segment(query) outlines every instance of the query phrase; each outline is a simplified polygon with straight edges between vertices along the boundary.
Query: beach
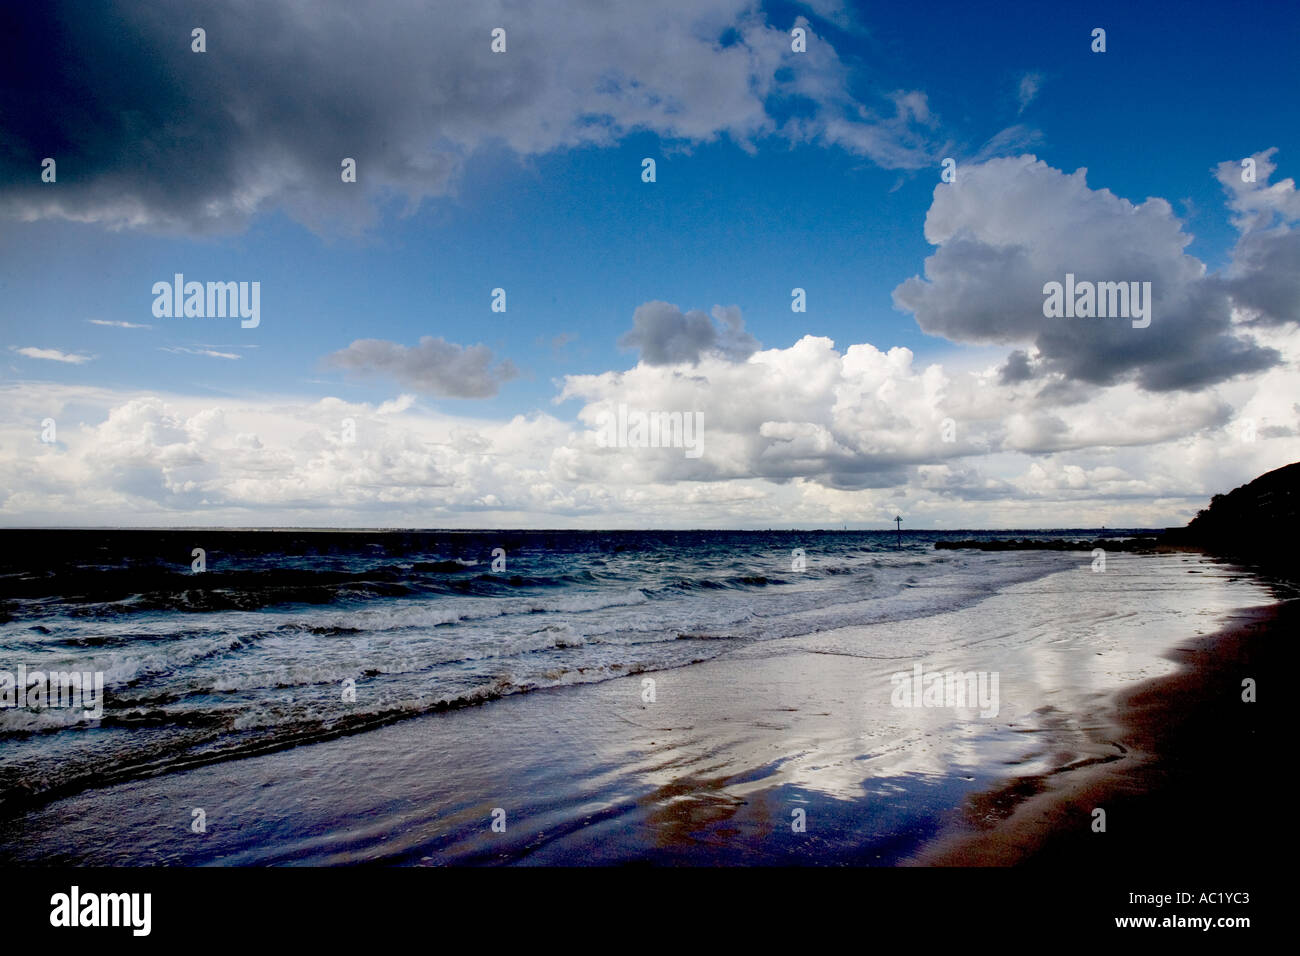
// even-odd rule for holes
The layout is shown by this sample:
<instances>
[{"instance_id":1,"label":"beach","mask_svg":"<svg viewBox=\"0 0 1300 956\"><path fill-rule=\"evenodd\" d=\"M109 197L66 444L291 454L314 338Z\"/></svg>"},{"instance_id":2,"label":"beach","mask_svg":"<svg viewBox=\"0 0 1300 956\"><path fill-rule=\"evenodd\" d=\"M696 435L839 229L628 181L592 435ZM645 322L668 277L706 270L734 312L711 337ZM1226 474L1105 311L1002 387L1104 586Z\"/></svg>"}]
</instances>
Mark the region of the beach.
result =
<instances>
[{"instance_id":1,"label":"beach","mask_svg":"<svg viewBox=\"0 0 1300 956\"><path fill-rule=\"evenodd\" d=\"M1168 655L1179 667L1174 673L1127 688L1115 696L1112 721L1121 753L1063 773L1031 777L981 795L978 812L916 856L912 862L923 865L976 866L1020 865L1094 868L1113 874L1125 867L1190 868L1191 872L1237 877L1254 875L1242 847L1264 846L1275 839L1283 814L1283 793L1272 770L1279 752L1278 703L1243 700L1245 678L1278 672L1282 645L1296 629L1297 605L1291 602L1235 612L1221 631L1177 645ZM1079 825L1098 807L1106 808L1117 839L1111 840Z\"/></svg>"},{"instance_id":2,"label":"beach","mask_svg":"<svg viewBox=\"0 0 1300 956\"><path fill-rule=\"evenodd\" d=\"M930 597L933 610L764 640L734 641L700 659L582 683L564 683L427 713L314 742L273 741L264 752L164 769L25 807L0 820L0 855L7 863L117 865L483 865L985 865L1113 861L1150 852L1225 852L1262 826L1241 808L1259 789L1260 707L1240 701L1240 679L1262 673L1292 612L1274 608L1279 594L1248 572L1193 552L1113 555L1101 574L1086 552L1043 557L1053 563L953 601L949 580ZM916 674L996 674L996 715L979 706L900 705L899 692ZM918 574L905 590L915 598L940 577ZM1092 809L1108 809L1107 832L1094 832ZM1180 827L1200 821L1193 844ZM676 644L710 643L696 634ZM1218 822L1206 836L1205 813Z\"/></svg>"}]
</instances>

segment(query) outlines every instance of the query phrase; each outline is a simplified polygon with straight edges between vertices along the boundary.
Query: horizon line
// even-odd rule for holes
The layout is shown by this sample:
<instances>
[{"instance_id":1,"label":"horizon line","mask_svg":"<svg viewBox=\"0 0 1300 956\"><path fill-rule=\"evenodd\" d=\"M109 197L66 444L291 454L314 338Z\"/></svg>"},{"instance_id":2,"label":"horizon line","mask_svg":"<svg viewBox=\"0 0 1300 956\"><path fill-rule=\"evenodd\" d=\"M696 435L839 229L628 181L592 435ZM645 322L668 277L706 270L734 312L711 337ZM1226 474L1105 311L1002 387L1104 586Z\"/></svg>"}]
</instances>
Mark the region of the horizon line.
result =
<instances>
[{"instance_id":1,"label":"horizon line","mask_svg":"<svg viewBox=\"0 0 1300 956\"><path fill-rule=\"evenodd\" d=\"M708 527L674 528L669 527L615 528L484 527L466 528L376 526L371 527L335 526L217 526L192 525L158 526L0 526L0 532L41 531L125 531L162 532L166 531L239 532L448 533L675 533L688 532L711 533L764 533L779 532L802 533L879 533L898 534L904 531L911 534L955 533L966 532L1002 533L1021 532L1108 531L1158 532L1186 526L1145 527L1067 526L1046 527L922 528L897 529L893 528L775 528L714 528Z\"/></svg>"}]
</instances>

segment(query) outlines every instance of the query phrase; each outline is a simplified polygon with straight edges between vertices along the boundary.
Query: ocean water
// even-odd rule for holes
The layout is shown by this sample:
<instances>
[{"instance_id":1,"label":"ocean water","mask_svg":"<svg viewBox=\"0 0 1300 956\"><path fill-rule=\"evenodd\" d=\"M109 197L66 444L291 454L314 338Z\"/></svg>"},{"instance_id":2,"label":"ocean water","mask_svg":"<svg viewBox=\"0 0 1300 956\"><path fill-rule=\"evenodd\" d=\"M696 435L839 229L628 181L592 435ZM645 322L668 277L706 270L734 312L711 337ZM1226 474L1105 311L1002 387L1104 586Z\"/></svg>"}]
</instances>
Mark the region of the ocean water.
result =
<instances>
[{"instance_id":1,"label":"ocean water","mask_svg":"<svg viewBox=\"0 0 1300 956\"><path fill-rule=\"evenodd\" d=\"M195 531L0 531L0 671L90 671L104 675L103 717L88 720L79 708L0 708L0 813L89 788L370 730L411 717L557 687L670 668L737 652L750 657L798 636L932 617L971 606L1006 588L1088 563L1087 552L1000 552L934 550L939 538L1060 537L1071 532L951 533L783 532L281 532ZM852 647L863 656L905 657L906 647ZM206 571L191 570L193 548L205 549ZM503 550L505 567L494 566L494 549Z\"/></svg>"}]
</instances>

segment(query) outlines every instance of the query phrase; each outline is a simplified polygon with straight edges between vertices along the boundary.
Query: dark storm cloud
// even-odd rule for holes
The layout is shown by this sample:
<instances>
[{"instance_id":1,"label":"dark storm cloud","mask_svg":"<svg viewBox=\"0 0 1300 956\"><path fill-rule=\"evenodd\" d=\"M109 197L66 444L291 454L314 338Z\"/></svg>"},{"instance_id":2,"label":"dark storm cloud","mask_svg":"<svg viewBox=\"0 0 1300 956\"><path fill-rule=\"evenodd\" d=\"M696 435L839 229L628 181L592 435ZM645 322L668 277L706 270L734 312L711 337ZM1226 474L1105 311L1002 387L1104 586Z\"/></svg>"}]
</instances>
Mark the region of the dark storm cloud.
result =
<instances>
[{"instance_id":1,"label":"dark storm cloud","mask_svg":"<svg viewBox=\"0 0 1300 956\"><path fill-rule=\"evenodd\" d=\"M765 24L749 0L675 0L662 4L593 4L580 0L514 5L387 0L383 3L319 2L43 2L5 5L0 37L0 215L22 219L61 218L117 226L193 232L239 229L256 213L278 207L313 228L357 229L372 222L385 197L411 210L424 198L449 192L466 158L478 148L497 146L525 156L583 144L609 144L631 130L646 130L672 141L702 141L724 134L747 146L759 136L784 135L842 146L887 166L913 168L927 162L921 94L894 94L893 116L869 121L844 88L844 68L829 44L792 61L787 31ZM787 134L768 115L767 104L795 94L813 105L805 122ZM40 163L47 156L57 160L57 184L40 182ZM357 183L342 183L339 164L346 156L357 160ZM506 53L491 52L491 32L506 28ZM206 30L206 53L192 52L191 30Z\"/></svg>"},{"instance_id":2,"label":"dark storm cloud","mask_svg":"<svg viewBox=\"0 0 1300 956\"><path fill-rule=\"evenodd\" d=\"M200 231L237 228L272 202L282 202L299 218L312 222L323 214L360 223L371 215L361 193L340 181L340 160L353 156L361 165L362 181L403 186L417 195L442 191L455 167L454 154L418 142L428 128L431 103L392 83L392 56L417 53L418 33L436 34L433 23L412 23L413 34L394 37L388 55L346 14L321 3L306 16L290 5L237 3L124 5L100 3L32 4L13 16L6 43L24 54L3 69L4 86L17 90L1 121L9 147L0 157L0 210L20 218L60 217L124 226ZM39 182L40 161L47 156L57 159L58 182L53 186ZM191 52L191 29L206 29L207 53ZM424 53L418 73L436 72L441 61ZM440 118L455 125L454 96ZM443 90L454 90L455 72L441 78Z\"/></svg>"}]
</instances>

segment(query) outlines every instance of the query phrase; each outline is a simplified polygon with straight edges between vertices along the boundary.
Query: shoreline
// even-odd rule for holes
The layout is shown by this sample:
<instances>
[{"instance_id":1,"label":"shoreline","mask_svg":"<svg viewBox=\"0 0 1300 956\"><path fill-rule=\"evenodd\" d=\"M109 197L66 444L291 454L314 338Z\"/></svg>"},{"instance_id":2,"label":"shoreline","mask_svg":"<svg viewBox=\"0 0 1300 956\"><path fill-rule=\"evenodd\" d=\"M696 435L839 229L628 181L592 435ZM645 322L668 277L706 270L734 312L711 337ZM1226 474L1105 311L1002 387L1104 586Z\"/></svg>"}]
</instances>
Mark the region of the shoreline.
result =
<instances>
[{"instance_id":1,"label":"shoreline","mask_svg":"<svg viewBox=\"0 0 1300 956\"><path fill-rule=\"evenodd\" d=\"M1112 758L1088 761L1051 773L1008 782L971 798L962 824L908 861L909 866L1067 866L1104 868L1158 862L1163 866L1188 866L1221 874L1247 870L1250 856L1242 851L1268 839L1281 819L1279 793L1264 773L1277 755L1272 707L1243 701L1242 679L1250 677L1267 686L1261 678L1280 663L1281 643L1300 621L1300 604L1286 600L1234 613L1229 624L1210 635L1185 641L1166 654L1180 669L1116 692L1106 710L1123 751ZM1094 832L1094 809L1106 810L1106 832Z\"/></svg>"}]
</instances>

